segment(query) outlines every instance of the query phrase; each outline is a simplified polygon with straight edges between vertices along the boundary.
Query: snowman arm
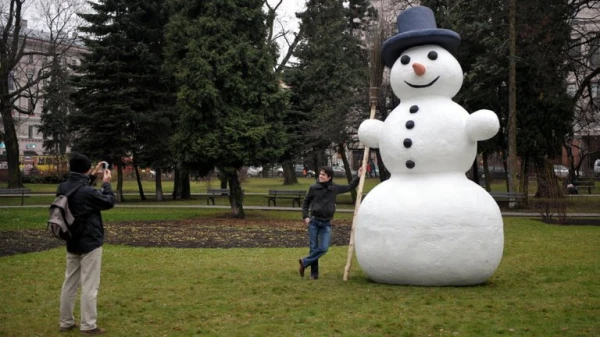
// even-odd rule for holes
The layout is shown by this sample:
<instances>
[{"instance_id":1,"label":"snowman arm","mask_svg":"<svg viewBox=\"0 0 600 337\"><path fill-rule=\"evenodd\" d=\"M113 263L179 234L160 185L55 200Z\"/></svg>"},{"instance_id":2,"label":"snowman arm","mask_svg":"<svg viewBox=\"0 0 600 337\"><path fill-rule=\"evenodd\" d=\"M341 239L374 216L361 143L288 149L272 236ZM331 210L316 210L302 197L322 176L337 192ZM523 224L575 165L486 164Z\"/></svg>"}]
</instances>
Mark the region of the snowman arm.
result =
<instances>
[{"instance_id":1,"label":"snowman arm","mask_svg":"<svg viewBox=\"0 0 600 337\"><path fill-rule=\"evenodd\" d=\"M466 133L470 140L475 141L481 141L489 139L496 135L499 129L499 121L497 115L493 112L489 110L482 109L475 112L470 115L467 119L465 129L466 127Z\"/></svg>"},{"instance_id":2,"label":"snowman arm","mask_svg":"<svg viewBox=\"0 0 600 337\"><path fill-rule=\"evenodd\" d=\"M383 126L383 122L377 120L371 119L369 120L365 120L360 126L358 132L358 136L360 141L365 145L371 148L379 148L379 135L381 134L381 130Z\"/></svg>"}]
</instances>

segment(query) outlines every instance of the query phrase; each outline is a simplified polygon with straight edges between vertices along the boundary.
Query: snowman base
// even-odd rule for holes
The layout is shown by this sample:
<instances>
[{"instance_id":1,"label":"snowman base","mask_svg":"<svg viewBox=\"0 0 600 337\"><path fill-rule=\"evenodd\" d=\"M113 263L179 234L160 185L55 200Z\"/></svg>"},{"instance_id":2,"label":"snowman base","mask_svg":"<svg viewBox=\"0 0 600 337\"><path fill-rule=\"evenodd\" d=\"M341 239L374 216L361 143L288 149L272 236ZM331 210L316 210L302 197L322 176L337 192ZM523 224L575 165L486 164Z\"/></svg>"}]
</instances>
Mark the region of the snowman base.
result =
<instances>
[{"instance_id":1,"label":"snowman base","mask_svg":"<svg viewBox=\"0 0 600 337\"><path fill-rule=\"evenodd\" d=\"M425 179L393 178L377 186L365 198L358 212L355 241L357 259L362 269L369 278L378 283L424 286L466 286L484 283L497 269L503 254L503 224L500 211L494 200L484 189L468 180L463 175L431 175Z\"/></svg>"}]
</instances>

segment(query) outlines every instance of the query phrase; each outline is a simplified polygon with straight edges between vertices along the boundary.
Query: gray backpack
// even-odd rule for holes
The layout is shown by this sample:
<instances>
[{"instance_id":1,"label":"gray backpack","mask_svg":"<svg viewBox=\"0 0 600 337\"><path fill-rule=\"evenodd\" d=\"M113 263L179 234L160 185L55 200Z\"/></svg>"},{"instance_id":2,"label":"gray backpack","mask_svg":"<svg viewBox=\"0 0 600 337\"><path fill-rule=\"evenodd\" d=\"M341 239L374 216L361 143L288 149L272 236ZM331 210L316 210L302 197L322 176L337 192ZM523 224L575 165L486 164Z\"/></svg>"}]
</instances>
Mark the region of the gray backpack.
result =
<instances>
[{"instance_id":1,"label":"gray backpack","mask_svg":"<svg viewBox=\"0 0 600 337\"><path fill-rule=\"evenodd\" d=\"M72 236L71 227L75 220L69 209L68 202L68 198L80 188L84 185L79 185L74 188L65 194L59 194L52 203L49 208L50 216L47 225L47 229L52 233L54 237L64 240L69 240Z\"/></svg>"}]
</instances>

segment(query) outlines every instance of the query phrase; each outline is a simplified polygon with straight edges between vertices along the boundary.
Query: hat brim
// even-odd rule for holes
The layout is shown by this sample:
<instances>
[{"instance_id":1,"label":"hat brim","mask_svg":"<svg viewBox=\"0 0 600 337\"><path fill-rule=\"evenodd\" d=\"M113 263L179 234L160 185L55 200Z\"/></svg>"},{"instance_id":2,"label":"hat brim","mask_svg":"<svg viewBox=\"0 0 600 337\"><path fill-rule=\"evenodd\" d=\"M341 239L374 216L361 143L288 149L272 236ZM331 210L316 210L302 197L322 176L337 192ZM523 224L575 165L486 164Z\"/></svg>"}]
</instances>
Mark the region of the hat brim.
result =
<instances>
[{"instance_id":1,"label":"hat brim","mask_svg":"<svg viewBox=\"0 0 600 337\"><path fill-rule=\"evenodd\" d=\"M397 59L401 54L405 50L415 46L427 44L434 44L439 45L454 54L460 42L460 35L453 31L445 29L426 29L411 31L395 35L384 42L382 49L382 57L385 65L391 68Z\"/></svg>"}]
</instances>

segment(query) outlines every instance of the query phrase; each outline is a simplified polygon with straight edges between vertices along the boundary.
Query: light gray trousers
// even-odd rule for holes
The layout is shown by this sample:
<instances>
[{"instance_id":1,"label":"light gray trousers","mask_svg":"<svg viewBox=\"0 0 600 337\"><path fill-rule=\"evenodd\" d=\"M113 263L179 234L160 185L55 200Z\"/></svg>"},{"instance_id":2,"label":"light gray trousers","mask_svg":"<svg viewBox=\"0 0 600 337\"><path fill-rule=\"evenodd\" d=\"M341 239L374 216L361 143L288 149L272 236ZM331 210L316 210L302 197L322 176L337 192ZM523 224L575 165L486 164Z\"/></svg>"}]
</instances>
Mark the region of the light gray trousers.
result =
<instances>
[{"instance_id":1,"label":"light gray trousers","mask_svg":"<svg viewBox=\"0 0 600 337\"><path fill-rule=\"evenodd\" d=\"M75 302L79 285L81 285L81 300L80 304L81 316L81 321L80 328L82 331L95 329L97 317L97 296L100 283L100 278L102 254L102 246L86 254L80 255L67 252L65 279L62 287L60 309L60 327L69 327L75 324L74 313Z\"/></svg>"}]
</instances>

